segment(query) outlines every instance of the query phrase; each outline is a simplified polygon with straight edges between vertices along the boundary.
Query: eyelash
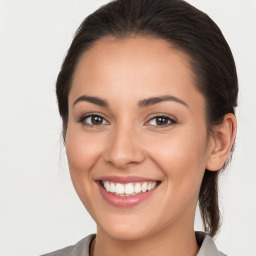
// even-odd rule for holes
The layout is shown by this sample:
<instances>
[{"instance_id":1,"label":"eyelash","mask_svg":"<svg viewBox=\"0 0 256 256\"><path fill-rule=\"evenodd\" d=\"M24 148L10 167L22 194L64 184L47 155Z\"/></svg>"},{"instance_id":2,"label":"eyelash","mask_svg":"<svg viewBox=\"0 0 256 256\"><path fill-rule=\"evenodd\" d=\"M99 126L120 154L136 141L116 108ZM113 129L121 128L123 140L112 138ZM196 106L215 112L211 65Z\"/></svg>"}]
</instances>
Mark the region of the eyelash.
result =
<instances>
[{"instance_id":1,"label":"eyelash","mask_svg":"<svg viewBox=\"0 0 256 256\"><path fill-rule=\"evenodd\" d=\"M106 124L102 124L96 125L90 124L84 121L88 118L91 117L98 117L104 120L107 122L101 115L92 113L90 114L82 115L77 121L83 125L90 126L88 127L93 127L105 125ZM167 127L173 125L174 125L178 122L172 118L169 117L169 116L162 114L159 115L157 115L151 118L147 123L157 118L161 118L168 119L168 124L160 125L153 125L154 127L161 128ZM149 126L151 125L147 125L145 126Z\"/></svg>"},{"instance_id":2,"label":"eyelash","mask_svg":"<svg viewBox=\"0 0 256 256\"><path fill-rule=\"evenodd\" d=\"M163 125L152 125L157 128L162 128L169 127L169 126L177 124L177 121L174 119L169 117L168 115L160 114L161 115L157 115L151 118L147 123L148 123L153 120L159 118L163 118L168 120L168 123ZM149 126L151 125L146 125Z\"/></svg>"},{"instance_id":3,"label":"eyelash","mask_svg":"<svg viewBox=\"0 0 256 256\"><path fill-rule=\"evenodd\" d=\"M90 114L82 115L78 120L78 122L82 124L83 125L85 125L91 127L101 126L105 124L103 124L95 125L87 123L88 122L85 122L86 119L90 117L99 117L107 122L101 115L92 113Z\"/></svg>"}]
</instances>

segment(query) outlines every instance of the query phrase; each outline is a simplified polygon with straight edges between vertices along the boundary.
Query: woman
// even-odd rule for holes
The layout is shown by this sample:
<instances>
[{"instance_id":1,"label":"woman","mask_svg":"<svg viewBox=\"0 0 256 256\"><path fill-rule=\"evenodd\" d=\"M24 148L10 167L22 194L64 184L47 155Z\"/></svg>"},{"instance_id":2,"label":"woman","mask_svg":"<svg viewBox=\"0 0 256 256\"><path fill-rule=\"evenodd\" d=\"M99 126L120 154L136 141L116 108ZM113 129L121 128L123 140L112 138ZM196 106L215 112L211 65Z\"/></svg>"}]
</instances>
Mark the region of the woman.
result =
<instances>
[{"instance_id":1,"label":"woman","mask_svg":"<svg viewBox=\"0 0 256 256\"><path fill-rule=\"evenodd\" d=\"M219 230L220 218L218 203L218 175L226 166L233 150L236 128L235 108L237 104L238 85L235 64L230 49L219 28L208 16L184 1L178 0L117 0L104 5L86 18L79 28L65 58L56 83L59 111L63 121L63 134L72 182L81 201L97 224L97 233L90 235L72 246L47 254L48 256L65 255L106 255L225 255L216 249L212 239ZM205 232L194 232L194 218L198 201Z\"/></svg>"}]
</instances>

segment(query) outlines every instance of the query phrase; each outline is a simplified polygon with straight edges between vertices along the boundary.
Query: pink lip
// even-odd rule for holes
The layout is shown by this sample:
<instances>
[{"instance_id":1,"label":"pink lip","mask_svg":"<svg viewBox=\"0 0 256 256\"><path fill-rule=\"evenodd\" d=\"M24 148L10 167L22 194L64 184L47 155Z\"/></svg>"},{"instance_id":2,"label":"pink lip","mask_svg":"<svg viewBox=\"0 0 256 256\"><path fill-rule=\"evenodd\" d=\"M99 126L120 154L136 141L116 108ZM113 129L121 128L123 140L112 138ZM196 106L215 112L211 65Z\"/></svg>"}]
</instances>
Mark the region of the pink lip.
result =
<instances>
[{"instance_id":1,"label":"pink lip","mask_svg":"<svg viewBox=\"0 0 256 256\"><path fill-rule=\"evenodd\" d=\"M142 202L149 198L155 191L158 187L158 184L156 187L149 191L135 195L129 196L119 196L112 193L106 191L102 186L100 181L98 181L96 182L99 188L101 194L104 199L109 203L114 206L118 207L122 207L126 208L131 207L137 205Z\"/></svg>"},{"instance_id":2,"label":"pink lip","mask_svg":"<svg viewBox=\"0 0 256 256\"><path fill-rule=\"evenodd\" d=\"M126 184L126 183L139 182L153 182L158 180L143 177L135 176L129 176L125 177L119 176L104 176L96 179L97 180L105 181L109 181L117 183Z\"/></svg>"}]
</instances>

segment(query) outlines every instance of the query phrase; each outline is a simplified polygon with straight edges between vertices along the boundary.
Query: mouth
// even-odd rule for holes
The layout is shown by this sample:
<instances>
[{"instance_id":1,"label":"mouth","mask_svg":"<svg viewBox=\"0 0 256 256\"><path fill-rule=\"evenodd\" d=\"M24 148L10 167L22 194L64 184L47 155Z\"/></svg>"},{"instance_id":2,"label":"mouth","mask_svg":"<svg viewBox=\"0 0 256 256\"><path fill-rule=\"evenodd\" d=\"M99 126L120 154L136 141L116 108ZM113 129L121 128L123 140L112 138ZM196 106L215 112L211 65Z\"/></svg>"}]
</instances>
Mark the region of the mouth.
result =
<instances>
[{"instance_id":1,"label":"mouth","mask_svg":"<svg viewBox=\"0 0 256 256\"><path fill-rule=\"evenodd\" d=\"M161 183L161 181L157 180L148 179L137 177L125 177L109 176L105 177L95 180L99 187L100 193L105 200L107 202L114 206L119 207L131 207L136 205L151 197L155 192Z\"/></svg>"},{"instance_id":2,"label":"mouth","mask_svg":"<svg viewBox=\"0 0 256 256\"><path fill-rule=\"evenodd\" d=\"M125 183L120 183L108 181L104 181L102 180L100 181L99 181L102 188L103 188L108 192L117 196L132 196L137 195L142 193L146 193L149 191L150 191L160 184L160 181L154 181L134 182L123 184Z\"/></svg>"}]
</instances>

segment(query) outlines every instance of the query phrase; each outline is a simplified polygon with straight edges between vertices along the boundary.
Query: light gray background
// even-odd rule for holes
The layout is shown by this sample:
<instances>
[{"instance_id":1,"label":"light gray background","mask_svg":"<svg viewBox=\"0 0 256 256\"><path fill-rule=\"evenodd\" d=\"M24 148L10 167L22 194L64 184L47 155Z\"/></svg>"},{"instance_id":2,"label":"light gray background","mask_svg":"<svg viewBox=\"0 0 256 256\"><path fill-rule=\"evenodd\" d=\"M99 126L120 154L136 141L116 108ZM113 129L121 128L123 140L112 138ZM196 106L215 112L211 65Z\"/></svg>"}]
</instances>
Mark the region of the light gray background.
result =
<instances>
[{"instance_id":1,"label":"light gray background","mask_svg":"<svg viewBox=\"0 0 256 256\"><path fill-rule=\"evenodd\" d=\"M0 256L25 256L40 255L75 243L83 237L95 231L95 225L75 193L70 180L65 155L65 150L61 143L61 123L58 114L55 96L54 84L65 53L71 42L74 32L85 17L107 1L93 0L0 0ZM231 256L247 256L256 255L256 198L256 108L255 104L256 92L255 66L256 52L256 0L188 0L192 4L209 14L222 30L232 50L236 62L240 85L239 106L237 110L238 124L237 144L232 166L221 179L221 206L224 220L221 232L216 241L218 248ZM200 222L195 227L200 228Z\"/></svg>"}]
</instances>

